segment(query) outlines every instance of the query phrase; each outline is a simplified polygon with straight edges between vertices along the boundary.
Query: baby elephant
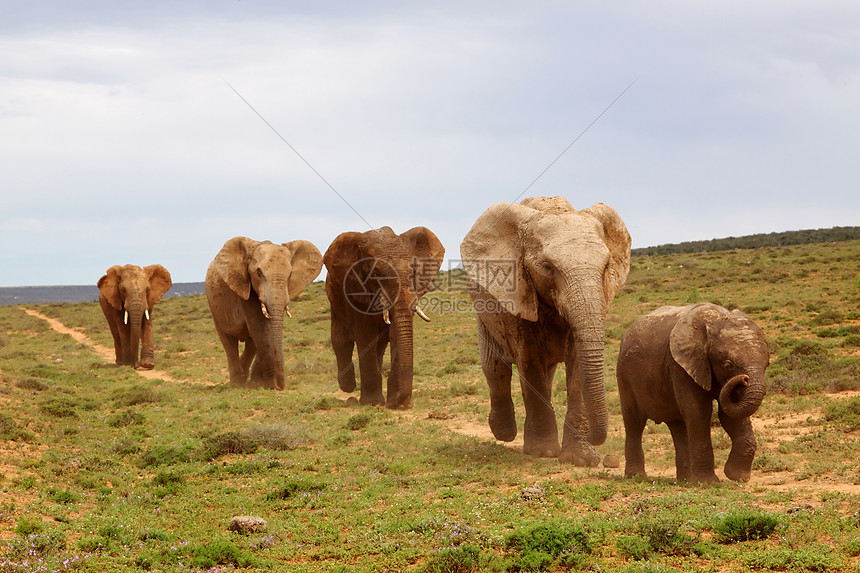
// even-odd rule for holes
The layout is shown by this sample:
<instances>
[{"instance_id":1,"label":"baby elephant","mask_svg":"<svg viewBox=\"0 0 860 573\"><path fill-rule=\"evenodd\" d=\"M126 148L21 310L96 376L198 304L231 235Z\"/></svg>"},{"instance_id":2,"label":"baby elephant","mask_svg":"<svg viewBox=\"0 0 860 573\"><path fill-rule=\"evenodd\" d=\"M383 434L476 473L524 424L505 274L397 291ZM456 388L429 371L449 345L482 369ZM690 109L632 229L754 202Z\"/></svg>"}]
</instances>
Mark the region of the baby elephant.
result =
<instances>
[{"instance_id":1,"label":"baby elephant","mask_svg":"<svg viewBox=\"0 0 860 573\"><path fill-rule=\"evenodd\" d=\"M647 418L669 426L675 447L677 479L699 482L718 482L710 434L713 400L718 400L719 421L732 440L732 448L724 469L727 477L737 481L749 481L756 442L749 418L759 407L766 391L765 372L769 362L769 350L763 333L754 322L738 310L731 311L710 303L698 303L684 307L664 306L639 319L630 326L622 339L617 365L617 375L625 433L626 476L645 475L642 435Z\"/></svg>"}]
</instances>

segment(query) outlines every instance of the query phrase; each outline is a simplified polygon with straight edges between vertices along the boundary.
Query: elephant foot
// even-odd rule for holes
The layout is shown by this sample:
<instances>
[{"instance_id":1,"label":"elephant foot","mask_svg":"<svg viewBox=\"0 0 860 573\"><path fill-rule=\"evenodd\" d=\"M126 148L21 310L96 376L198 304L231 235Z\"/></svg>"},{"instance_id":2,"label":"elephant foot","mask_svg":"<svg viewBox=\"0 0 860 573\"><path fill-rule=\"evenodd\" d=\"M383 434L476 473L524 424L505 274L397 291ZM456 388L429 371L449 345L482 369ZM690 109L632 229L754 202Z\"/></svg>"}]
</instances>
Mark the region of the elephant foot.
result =
<instances>
[{"instance_id":1,"label":"elephant foot","mask_svg":"<svg viewBox=\"0 0 860 573\"><path fill-rule=\"evenodd\" d=\"M355 391L356 387L356 381L355 374L354 370L348 370L341 373L338 378L338 383L340 390L347 393L351 393Z\"/></svg>"},{"instance_id":2,"label":"elephant foot","mask_svg":"<svg viewBox=\"0 0 860 573\"><path fill-rule=\"evenodd\" d=\"M739 468L735 465L731 465L727 463L724 468L726 476L731 480L741 482L748 482L751 476L751 468L748 466L744 468Z\"/></svg>"},{"instance_id":3,"label":"elephant foot","mask_svg":"<svg viewBox=\"0 0 860 573\"><path fill-rule=\"evenodd\" d=\"M141 362L139 363L134 365L135 370L152 370L154 367L154 363L150 362Z\"/></svg>"},{"instance_id":4,"label":"elephant foot","mask_svg":"<svg viewBox=\"0 0 860 573\"><path fill-rule=\"evenodd\" d=\"M406 410L412 408L412 404L411 395L404 398L398 398L392 399L389 395L389 398L386 403L386 407L390 409L395 409Z\"/></svg>"},{"instance_id":5,"label":"elephant foot","mask_svg":"<svg viewBox=\"0 0 860 573\"><path fill-rule=\"evenodd\" d=\"M488 419L489 425L494 436L498 440L505 442L509 442L515 440L517 433L517 429L515 415L512 402L509 407L500 408L492 407Z\"/></svg>"},{"instance_id":6,"label":"elephant foot","mask_svg":"<svg viewBox=\"0 0 860 573\"><path fill-rule=\"evenodd\" d=\"M644 468L644 465L640 466L636 464L629 464L629 463L625 465L625 478L634 478L636 477L647 478L647 474Z\"/></svg>"},{"instance_id":7,"label":"elephant foot","mask_svg":"<svg viewBox=\"0 0 860 573\"><path fill-rule=\"evenodd\" d=\"M720 481L715 472L711 471L710 473L701 473L691 474L689 478L689 482L703 484L718 483ZM679 481L687 481L678 476Z\"/></svg>"},{"instance_id":8,"label":"elephant foot","mask_svg":"<svg viewBox=\"0 0 860 573\"><path fill-rule=\"evenodd\" d=\"M373 396L365 395L361 395L359 402L362 405L370 405L385 406L386 404L385 400L381 392L377 395L371 395Z\"/></svg>"},{"instance_id":9,"label":"elephant foot","mask_svg":"<svg viewBox=\"0 0 860 573\"><path fill-rule=\"evenodd\" d=\"M569 464L580 467L598 467L602 460L600 454L592 448L586 447L581 447L573 446L564 448L559 456L559 462Z\"/></svg>"},{"instance_id":10,"label":"elephant foot","mask_svg":"<svg viewBox=\"0 0 860 573\"><path fill-rule=\"evenodd\" d=\"M524 442L523 453L525 454L540 457L553 458L559 456L560 448L557 441L545 441L531 440L525 443Z\"/></svg>"}]
</instances>

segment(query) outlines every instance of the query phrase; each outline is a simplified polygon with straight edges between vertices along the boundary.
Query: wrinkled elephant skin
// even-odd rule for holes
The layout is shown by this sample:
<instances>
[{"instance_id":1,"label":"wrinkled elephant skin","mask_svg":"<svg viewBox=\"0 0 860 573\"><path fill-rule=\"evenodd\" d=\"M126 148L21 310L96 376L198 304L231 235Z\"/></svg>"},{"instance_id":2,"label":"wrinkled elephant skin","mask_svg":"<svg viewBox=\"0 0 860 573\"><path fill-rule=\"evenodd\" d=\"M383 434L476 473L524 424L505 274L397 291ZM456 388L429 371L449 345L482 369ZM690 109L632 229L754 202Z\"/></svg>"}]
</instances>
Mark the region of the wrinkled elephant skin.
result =
<instances>
[{"instance_id":1,"label":"wrinkled elephant skin","mask_svg":"<svg viewBox=\"0 0 860 573\"><path fill-rule=\"evenodd\" d=\"M642 435L647 419L668 424L674 442L676 457L676 475L679 480L699 482L719 482L714 469L715 462L711 439L712 401L717 400L719 420L732 442L732 449L724 468L727 478L738 481L749 481L756 443L749 417L760 407L766 390L765 371L769 362L769 351L764 334L754 322L738 310L731 311L710 303L698 303L684 307L664 306L639 319L630 326L622 339L617 365L617 376L626 436L625 438L626 476L645 475Z\"/></svg>"},{"instance_id":2,"label":"wrinkled elephant skin","mask_svg":"<svg viewBox=\"0 0 860 573\"><path fill-rule=\"evenodd\" d=\"M524 454L558 458L562 462L585 466L597 465L601 458L593 446L604 443L609 425L604 386L604 323L609 304L626 279L630 263L630 236L621 218L613 209L601 203L578 211L563 197L524 199L520 204L504 203L494 205L481 215L462 241L461 253L476 311L481 362L490 391L491 407L488 424L497 440L512 441L518 432L511 392L512 365L517 365L526 413L524 428ZM559 363L565 363L568 402L561 448L551 399L553 375Z\"/></svg>"},{"instance_id":3,"label":"wrinkled elephant skin","mask_svg":"<svg viewBox=\"0 0 860 573\"><path fill-rule=\"evenodd\" d=\"M417 313L427 320L418 306L420 298L426 294L443 261L444 248L434 233L423 227L416 227L398 235L388 226L362 233L344 232L334 240L324 255L324 263L327 269L326 290L331 306L331 341L337 361L339 385L342 391L353 392L357 385L353 351L357 347L360 382L360 403L382 405L392 408L409 408L412 404L413 372L413 314ZM391 365L387 383L387 397L382 393L383 356L390 342L391 349Z\"/></svg>"},{"instance_id":4,"label":"wrinkled elephant skin","mask_svg":"<svg viewBox=\"0 0 860 573\"><path fill-rule=\"evenodd\" d=\"M109 268L97 283L99 290L99 302L108 323L114 342L117 365L132 365L138 369L152 369L154 365L154 348L152 318L155 303L172 287L172 281L169 272L161 265L153 265L142 267L132 265L116 265Z\"/></svg>"},{"instance_id":5,"label":"wrinkled elephant skin","mask_svg":"<svg viewBox=\"0 0 860 573\"><path fill-rule=\"evenodd\" d=\"M300 240L279 244L238 236L227 241L209 266L206 276L206 294L216 330L226 353L231 384L239 386L257 388L284 389L283 325L285 315L290 316L289 305L320 273L323 260L318 249L308 241ZM245 342L244 350L239 355L239 342Z\"/></svg>"}]
</instances>

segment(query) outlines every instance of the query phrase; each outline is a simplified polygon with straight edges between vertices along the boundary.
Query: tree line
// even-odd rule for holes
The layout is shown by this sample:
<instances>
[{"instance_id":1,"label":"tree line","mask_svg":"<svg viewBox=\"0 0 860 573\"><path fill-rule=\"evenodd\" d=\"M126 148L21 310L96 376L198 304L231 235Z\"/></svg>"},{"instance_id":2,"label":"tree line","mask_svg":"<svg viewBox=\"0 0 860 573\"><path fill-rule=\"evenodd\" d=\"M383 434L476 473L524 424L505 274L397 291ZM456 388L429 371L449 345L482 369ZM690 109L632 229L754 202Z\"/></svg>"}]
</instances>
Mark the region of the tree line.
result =
<instances>
[{"instance_id":1,"label":"tree line","mask_svg":"<svg viewBox=\"0 0 860 573\"><path fill-rule=\"evenodd\" d=\"M763 234L757 234L739 237L731 237L698 241L693 241L632 249L631 256L638 256L708 252L741 249L752 249L764 247L774 247L855 240L860 239L860 227L836 227L820 229L778 232Z\"/></svg>"}]
</instances>

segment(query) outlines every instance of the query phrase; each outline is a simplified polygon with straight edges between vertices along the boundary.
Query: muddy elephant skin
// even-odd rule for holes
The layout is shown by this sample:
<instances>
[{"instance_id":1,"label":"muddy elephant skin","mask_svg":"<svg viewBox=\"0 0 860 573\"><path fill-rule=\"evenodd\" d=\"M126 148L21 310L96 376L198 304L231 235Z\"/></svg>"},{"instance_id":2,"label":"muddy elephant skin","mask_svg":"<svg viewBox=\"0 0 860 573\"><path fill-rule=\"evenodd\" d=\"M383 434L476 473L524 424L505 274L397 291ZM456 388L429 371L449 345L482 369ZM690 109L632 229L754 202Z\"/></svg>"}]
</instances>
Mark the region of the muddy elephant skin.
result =
<instances>
[{"instance_id":1,"label":"muddy elephant skin","mask_svg":"<svg viewBox=\"0 0 860 573\"><path fill-rule=\"evenodd\" d=\"M645 476L642 436L647 418L668 425L673 439L676 456L676 475L679 480L699 482L719 482L714 470L715 462L711 439L712 402L717 401L719 421L731 439L732 448L724 469L729 480L749 481L756 445L750 417L759 408L766 391L765 371L769 362L769 350L764 334L754 322L738 310L731 311L710 303L698 303L684 307L664 306L639 319L630 326L621 342L617 366L617 376L626 436L625 451L627 476Z\"/></svg>"}]
</instances>

